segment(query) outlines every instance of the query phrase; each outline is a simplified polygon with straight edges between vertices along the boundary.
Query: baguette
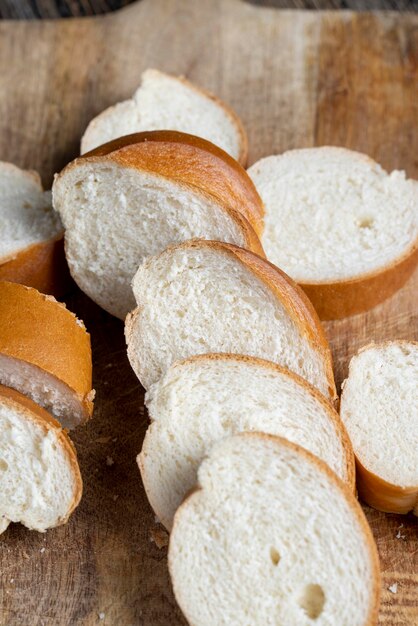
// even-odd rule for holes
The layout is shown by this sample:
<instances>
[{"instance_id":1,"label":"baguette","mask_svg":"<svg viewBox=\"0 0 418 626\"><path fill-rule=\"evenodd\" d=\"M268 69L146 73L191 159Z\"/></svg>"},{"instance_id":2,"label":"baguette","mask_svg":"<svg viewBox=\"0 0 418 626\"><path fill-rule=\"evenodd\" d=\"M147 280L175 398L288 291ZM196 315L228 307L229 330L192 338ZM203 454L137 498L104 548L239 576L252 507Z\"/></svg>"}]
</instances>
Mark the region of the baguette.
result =
<instances>
[{"instance_id":1,"label":"baguette","mask_svg":"<svg viewBox=\"0 0 418 626\"><path fill-rule=\"evenodd\" d=\"M253 253L229 244L215 241L196 240L169 248L158 256L149 258L138 270L133 281L133 291L139 307L127 317L125 328L130 362L145 390L157 381L174 361L207 352L223 352L256 356L275 362L302 376L333 402L336 397L331 354L323 329L311 304L296 284L278 269Z\"/></svg>"},{"instance_id":2,"label":"baguette","mask_svg":"<svg viewBox=\"0 0 418 626\"><path fill-rule=\"evenodd\" d=\"M206 139L220 147L245 166L247 158L248 144L245 131L240 120L233 110L220 100L208 92L197 87L182 77L175 77L154 69L148 69L142 74L141 84L131 99L119 103L107 109L91 121L82 137L81 146L81 154L119 137L143 131L169 129L189 133Z\"/></svg>"},{"instance_id":3,"label":"baguette","mask_svg":"<svg viewBox=\"0 0 418 626\"><path fill-rule=\"evenodd\" d=\"M52 414L66 428L72 428L90 418L92 414L94 393L92 389L92 363L90 339L82 321L51 296L46 296L33 289L16 283L0 282L0 384L14 388L29 397Z\"/></svg>"},{"instance_id":4,"label":"baguette","mask_svg":"<svg viewBox=\"0 0 418 626\"><path fill-rule=\"evenodd\" d=\"M418 181L406 180L404 172L394 171L390 175L368 156L345 149L333 147L321 147L287 152L282 155L263 158L248 170L266 206L265 227L262 242L268 258L279 266L301 285L313 303L321 319L338 319L370 309L389 297L402 287L416 267L418 260Z\"/></svg>"},{"instance_id":5,"label":"baguette","mask_svg":"<svg viewBox=\"0 0 418 626\"><path fill-rule=\"evenodd\" d=\"M370 626L377 623L380 589L379 560L373 537L362 510L353 495L324 463L303 449L281 438L258 433L245 433L225 439L214 446L208 457L200 466L198 489L188 497L176 512L169 545L169 567L175 596L190 625L197 626L264 626L268 624L285 624L301 626Z\"/></svg>"},{"instance_id":6,"label":"baguette","mask_svg":"<svg viewBox=\"0 0 418 626\"><path fill-rule=\"evenodd\" d=\"M28 528L42 532L50 528L64 524L78 504L82 494L82 482L75 449L70 440L59 424L50 414L24 395L12 389L0 385L0 533L6 529L10 522L20 522Z\"/></svg>"},{"instance_id":7,"label":"baguette","mask_svg":"<svg viewBox=\"0 0 418 626\"><path fill-rule=\"evenodd\" d=\"M348 379L343 383L341 401L341 417L350 435L356 457L359 496L369 505L386 512L405 513L412 511L418 516L418 343L403 341L390 341L381 344L366 346L350 362Z\"/></svg>"},{"instance_id":8,"label":"baguette","mask_svg":"<svg viewBox=\"0 0 418 626\"><path fill-rule=\"evenodd\" d=\"M69 275L64 253L63 238L63 228L58 215L53 211L50 192L43 191L40 177L36 172L22 170L10 163L0 162L0 279L24 284L54 295L59 296L66 292L69 282Z\"/></svg>"}]
</instances>

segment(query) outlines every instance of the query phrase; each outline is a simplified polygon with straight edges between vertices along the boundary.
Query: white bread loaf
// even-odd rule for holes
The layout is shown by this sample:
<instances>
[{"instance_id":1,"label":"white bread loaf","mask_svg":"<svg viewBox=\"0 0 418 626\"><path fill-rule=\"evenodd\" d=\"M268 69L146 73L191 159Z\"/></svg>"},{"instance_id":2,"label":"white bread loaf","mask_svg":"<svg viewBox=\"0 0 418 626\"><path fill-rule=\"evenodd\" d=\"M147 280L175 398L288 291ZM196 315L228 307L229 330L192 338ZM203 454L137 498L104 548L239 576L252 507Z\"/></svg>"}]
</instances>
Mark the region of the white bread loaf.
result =
<instances>
[{"instance_id":1,"label":"white bread loaf","mask_svg":"<svg viewBox=\"0 0 418 626\"><path fill-rule=\"evenodd\" d=\"M0 384L13 388L28 396L56 417L65 428L72 428L90 418L93 410L92 365L90 338L82 321L51 296L46 296L33 289L19 284L0 281Z\"/></svg>"},{"instance_id":2,"label":"white bread loaf","mask_svg":"<svg viewBox=\"0 0 418 626\"><path fill-rule=\"evenodd\" d=\"M43 190L39 175L33 171L22 170L10 163L0 162L0 280L9 280L23 283L49 293L60 293L66 285L68 271L65 267L62 238L63 229L59 216L52 210L51 193Z\"/></svg>"},{"instance_id":3,"label":"white bread loaf","mask_svg":"<svg viewBox=\"0 0 418 626\"><path fill-rule=\"evenodd\" d=\"M261 201L245 170L223 151L202 139L181 133L165 131L133 135L103 146L95 151L70 163L56 178L53 187L54 207L59 211L66 229L65 240L66 253L72 276L83 291L108 312L122 319L135 305L130 282L144 257L160 252L169 245L196 237L225 240L254 250L262 254L261 245L255 232L261 232L263 209Z\"/></svg>"},{"instance_id":4,"label":"white bread loaf","mask_svg":"<svg viewBox=\"0 0 418 626\"><path fill-rule=\"evenodd\" d=\"M366 346L350 362L348 379L343 383L341 402L341 417L351 438L356 458L359 496L371 506L387 512L406 513L412 510L418 516L418 343L403 341L390 341L382 344Z\"/></svg>"},{"instance_id":5,"label":"white bread loaf","mask_svg":"<svg viewBox=\"0 0 418 626\"><path fill-rule=\"evenodd\" d=\"M133 291L139 307L126 320L126 334L130 363L146 390L156 382L174 361L198 354L213 352L223 352L256 356L278 363L305 378L328 398L334 401L335 393L331 354L325 335L313 308L303 292L282 272L258 256L244 249L220 242L195 240L167 249L158 256L149 258L138 270L133 280Z\"/></svg>"},{"instance_id":6,"label":"white bread loaf","mask_svg":"<svg viewBox=\"0 0 418 626\"><path fill-rule=\"evenodd\" d=\"M46 411L18 392L0 385L0 532L4 531L10 522L20 522L30 529L42 532L48 529L65 523L79 502L82 494L82 482L74 447L66 434L59 425Z\"/></svg>"},{"instance_id":7,"label":"white bread loaf","mask_svg":"<svg viewBox=\"0 0 418 626\"><path fill-rule=\"evenodd\" d=\"M152 130L175 130L195 135L210 141L224 150L242 164L246 165L247 155L247 137L241 121L232 109L208 92L197 87L182 77L175 77L154 69L148 69L142 74L141 84L131 99L119 103L107 109L91 121L82 137L81 146L81 154L87 152L107 142L125 135Z\"/></svg>"},{"instance_id":8,"label":"white bread loaf","mask_svg":"<svg viewBox=\"0 0 418 626\"><path fill-rule=\"evenodd\" d=\"M147 431L138 461L147 496L159 520L170 530L174 514L186 495L197 482L197 470L215 442L238 432L258 431L281 436L302 446L324 460L349 487L354 492L354 457L348 437L338 415L329 402L313 387L290 371L268 361L239 355L207 354L174 363L160 380L150 387L145 400L152 422Z\"/></svg>"},{"instance_id":9,"label":"white bread loaf","mask_svg":"<svg viewBox=\"0 0 418 626\"><path fill-rule=\"evenodd\" d=\"M405 172L395 171L388 175L376 162L362 154L334 146L287 151L281 155L261 159L248 170L266 207L265 226L262 242L268 258L286 272L303 287L313 303L321 319L339 318L366 310L383 301L403 285L416 266L418 258L418 182L405 179Z\"/></svg>"},{"instance_id":10,"label":"white bread loaf","mask_svg":"<svg viewBox=\"0 0 418 626\"><path fill-rule=\"evenodd\" d=\"M187 498L177 511L169 545L169 565L175 596L189 623L195 626L271 626L279 624L293 626L370 626L377 623L380 584L378 555L371 532L360 506L353 495L324 463L309 453L284 439L259 433L245 433L226 439L216 445L199 469L199 488Z\"/></svg>"}]
</instances>

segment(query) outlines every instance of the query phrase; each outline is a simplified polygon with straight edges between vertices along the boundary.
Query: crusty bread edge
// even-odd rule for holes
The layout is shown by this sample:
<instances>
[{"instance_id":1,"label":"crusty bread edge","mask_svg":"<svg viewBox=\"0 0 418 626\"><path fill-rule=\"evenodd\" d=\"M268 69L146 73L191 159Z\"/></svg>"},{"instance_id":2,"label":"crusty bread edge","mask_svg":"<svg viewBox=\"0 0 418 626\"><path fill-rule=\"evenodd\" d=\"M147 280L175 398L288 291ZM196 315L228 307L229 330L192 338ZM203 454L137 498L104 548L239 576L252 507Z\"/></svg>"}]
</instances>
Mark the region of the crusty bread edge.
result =
<instances>
[{"instance_id":1,"label":"crusty bread edge","mask_svg":"<svg viewBox=\"0 0 418 626\"><path fill-rule=\"evenodd\" d=\"M78 505L81 499L83 488L82 479L78 463L76 450L66 431L60 425L49 413L23 394L11 388L0 385L0 399L8 404L12 407L17 405L20 411L24 412L26 417L42 428L44 432L55 431L58 440L62 445L67 457L73 473L75 485L72 501L70 505L67 513L63 518L59 519L55 527L65 524L74 510Z\"/></svg>"},{"instance_id":2,"label":"crusty bread edge","mask_svg":"<svg viewBox=\"0 0 418 626\"><path fill-rule=\"evenodd\" d=\"M218 105L229 119L236 130L239 138L239 154L237 160L244 168L246 166L248 158L248 138L243 123L232 107L231 107L218 97L211 92L201 87L196 85L187 79L182 75L178 76L172 75L155 69L151 69L152 73L157 73L174 81L180 82L185 86L210 100ZM81 141L81 150L83 153L83 142L84 136L89 128L96 126L98 120L106 117L118 104L105 108L101 113L91 120L83 134ZM142 87L142 75L140 84L133 95L128 99L120 102L134 101L135 95Z\"/></svg>"},{"instance_id":3,"label":"crusty bread edge","mask_svg":"<svg viewBox=\"0 0 418 626\"><path fill-rule=\"evenodd\" d=\"M36 289L43 293L59 297L64 295L69 291L71 284L71 279L65 256L62 231L57 237L31 245L19 252L11 258L0 263L0 281L16 282Z\"/></svg>"},{"instance_id":4,"label":"crusty bread edge","mask_svg":"<svg viewBox=\"0 0 418 626\"><path fill-rule=\"evenodd\" d=\"M207 353L195 355L175 362L168 368L173 370L182 366L195 363L213 361L233 361L239 363L245 363L255 367L259 367L271 370L294 381L318 401L329 416L337 432L339 432L344 454L347 473L347 479L346 483L354 494L356 490L355 479L355 466L354 455L350 439L346 429L338 413L331 402L316 388L304 378L288 369L278 364L263 358L240 354L226 353ZM154 419L152 413L148 411L149 418L153 423ZM145 443L146 435L143 442Z\"/></svg>"},{"instance_id":5,"label":"crusty bread edge","mask_svg":"<svg viewBox=\"0 0 418 626\"><path fill-rule=\"evenodd\" d=\"M345 498L348 503L358 522L368 548L372 568L371 599L368 617L362 626L373 626L377 625L381 591L381 578L379 558L375 541L369 525L361 507L350 490L334 473L325 462L300 446L280 437L263 433L252 432L236 435L236 437L254 437L274 441L278 444L287 447L304 456L307 461L321 469ZM183 603L173 575L172 557L170 548L177 524L182 512L191 502L194 498L199 497L200 492L205 490L198 484L189 494L177 510L174 519L172 531L169 538L168 559L168 566L174 594L179 605L183 609ZM186 619L189 617L185 614Z\"/></svg>"},{"instance_id":6,"label":"crusty bread edge","mask_svg":"<svg viewBox=\"0 0 418 626\"><path fill-rule=\"evenodd\" d=\"M92 361L90 336L84 326L67 307L50 296L42 294L35 289L11 282L0 282L0 321L2 317L1 309L8 310L7 314L13 318L13 324L0 323L0 351L3 355L29 364L48 373L74 392L81 405L85 421L92 417L94 392L92 388ZM19 329L23 329L28 323L27 311L37 310L40 315L39 326L43 331L38 334L33 317L30 321L33 330L31 343L19 341ZM59 334L65 333L68 338L64 347L54 341L54 325L59 330ZM45 330L51 338L49 345L45 345ZM68 355L69 346L74 351ZM47 354L47 361L41 356Z\"/></svg>"},{"instance_id":7,"label":"crusty bread edge","mask_svg":"<svg viewBox=\"0 0 418 626\"><path fill-rule=\"evenodd\" d=\"M195 191L203 191L222 206L232 208L242 213L250 223L259 236L263 229L264 206L253 182L243 167L222 149L205 139L177 131L157 130L131 134L111 141L79 157L66 166L58 176L58 179L72 168L87 160L89 162L108 160L123 166L162 176ZM195 151L193 164L185 170L181 168L182 152L190 160L190 147ZM172 163L173 155L167 160L167 152L174 144L179 163Z\"/></svg>"},{"instance_id":8,"label":"crusty bread edge","mask_svg":"<svg viewBox=\"0 0 418 626\"><path fill-rule=\"evenodd\" d=\"M407 281L413 273L418 263L418 241L416 241L399 257L388 265L372 272L364 274L352 279L344 279L333 282L322 282L300 283L300 285L312 302L321 320L336 320L366 311L376 306L396 293Z\"/></svg>"},{"instance_id":9,"label":"crusty bread edge","mask_svg":"<svg viewBox=\"0 0 418 626\"><path fill-rule=\"evenodd\" d=\"M388 482L367 468L367 464L359 451L354 450L356 469L358 491L360 499L375 509L388 513L406 514L412 510L418 516L418 484L404 487ZM373 349L379 349L392 344L399 345L404 344L418 346L418 342L405 340L389 340L382 342L368 344L359 349L354 358L361 353ZM344 390L346 379L342 384L341 402L344 396Z\"/></svg>"}]
</instances>

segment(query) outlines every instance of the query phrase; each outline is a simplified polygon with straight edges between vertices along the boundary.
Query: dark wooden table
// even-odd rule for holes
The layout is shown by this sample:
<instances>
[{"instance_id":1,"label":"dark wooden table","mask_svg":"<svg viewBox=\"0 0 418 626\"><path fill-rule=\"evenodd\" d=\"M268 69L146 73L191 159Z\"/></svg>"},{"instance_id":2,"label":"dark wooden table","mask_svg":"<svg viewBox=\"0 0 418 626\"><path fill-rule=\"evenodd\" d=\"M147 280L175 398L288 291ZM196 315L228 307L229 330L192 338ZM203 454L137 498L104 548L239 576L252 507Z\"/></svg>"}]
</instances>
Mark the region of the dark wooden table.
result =
<instances>
[{"instance_id":1,"label":"dark wooden table","mask_svg":"<svg viewBox=\"0 0 418 626\"><path fill-rule=\"evenodd\" d=\"M40 19L66 17L76 17L101 14L116 10L131 3L132 0L0 0L0 18L7 19ZM307 9L350 9L358 11L393 10L404 11L418 11L418 0L248 0L255 4L284 8ZM205 2L210 2L215 0L199 0Z\"/></svg>"}]
</instances>

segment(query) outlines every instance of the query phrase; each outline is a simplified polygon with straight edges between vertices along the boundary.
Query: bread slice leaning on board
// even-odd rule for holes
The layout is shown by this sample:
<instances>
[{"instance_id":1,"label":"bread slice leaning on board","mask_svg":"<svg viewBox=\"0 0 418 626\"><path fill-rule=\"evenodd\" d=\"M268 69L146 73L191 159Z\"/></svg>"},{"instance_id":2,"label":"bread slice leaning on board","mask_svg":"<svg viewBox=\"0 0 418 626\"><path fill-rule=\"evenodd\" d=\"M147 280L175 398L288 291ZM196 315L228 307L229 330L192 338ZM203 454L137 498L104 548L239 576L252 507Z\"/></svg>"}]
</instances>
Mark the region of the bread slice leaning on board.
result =
<instances>
[{"instance_id":1,"label":"bread slice leaning on board","mask_svg":"<svg viewBox=\"0 0 418 626\"><path fill-rule=\"evenodd\" d=\"M81 289L108 312L123 320L135 303L131 287L132 278L144 258L160 252L169 245L196 237L225 240L263 254L257 234L262 231L263 206L252 182L242 167L222 150L202 139L173 131L157 131L133 135L109 143L72 162L56 177L53 187L53 205L60 214L65 227L65 243L67 259L73 277Z\"/></svg>"},{"instance_id":2,"label":"bread slice leaning on board","mask_svg":"<svg viewBox=\"0 0 418 626\"><path fill-rule=\"evenodd\" d=\"M91 121L82 137L81 146L81 153L87 152L105 143L122 136L144 131L168 129L189 133L206 139L224 150L244 166L247 160L248 144L244 127L235 112L218 98L181 77L176 77L154 69L148 69L142 73L141 84L131 99L119 103L107 109Z\"/></svg>"},{"instance_id":3,"label":"bread slice leaning on board","mask_svg":"<svg viewBox=\"0 0 418 626\"><path fill-rule=\"evenodd\" d=\"M43 190L40 178L36 172L23 170L10 163L0 162L0 219L1 227L0 250L0 280L4 280L22 283L36 288L46 293L51 293L58 296L65 292L69 281L68 268L65 259L63 243L63 227L59 217L52 208L51 193Z\"/></svg>"},{"instance_id":4,"label":"bread slice leaning on board","mask_svg":"<svg viewBox=\"0 0 418 626\"><path fill-rule=\"evenodd\" d=\"M197 489L187 498L177 511L169 544L169 567L175 596L189 623L195 626L263 626L270 624L333 626L370 626L376 624L379 603L380 579L378 555L372 534L360 506L352 493L324 463L305 450L284 439L259 433L245 433L228 438L216 444L199 468Z\"/></svg>"},{"instance_id":5,"label":"bread slice leaning on board","mask_svg":"<svg viewBox=\"0 0 418 626\"><path fill-rule=\"evenodd\" d=\"M92 365L90 338L82 321L51 296L43 295L36 290L16 283L0 282L0 383L18 390L29 397L52 414L66 428L72 428L90 418L93 410Z\"/></svg>"},{"instance_id":6,"label":"bread slice leaning on board","mask_svg":"<svg viewBox=\"0 0 418 626\"><path fill-rule=\"evenodd\" d=\"M42 532L48 529L65 523L80 501L82 490L82 482L75 449L67 435L59 424L50 414L24 395L12 389L0 385L0 532L4 531L11 522L20 522L30 529Z\"/></svg>"},{"instance_id":7,"label":"bread slice leaning on board","mask_svg":"<svg viewBox=\"0 0 418 626\"><path fill-rule=\"evenodd\" d=\"M286 272L301 285L313 303L321 319L337 319L364 311L378 304L393 294L405 283L416 267L418 260L418 182L406 179L404 172L396 171L389 174L368 156L342 148L332 147L321 147L291 151L262 159L253 165L248 171L266 206L265 225L262 241L267 257Z\"/></svg>"},{"instance_id":8,"label":"bread slice leaning on board","mask_svg":"<svg viewBox=\"0 0 418 626\"><path fill-rule=\"evenodd\" d=\"M357 462L357 479L359 495L366 503L383 511L395 513L407 513L412 510L418 516L418 343L405 341L389 341L384 343L364 347L350 362L348 378L343 383L341 401L341 417L351 438Z\"/></svg>"},{"instance_id":9,"label":"bread slice leaning on board","mask_svg":"<svg viewBox=\"0 0 418 626\"><path fill-rule=\"evenodd\" d=\"M170 530L175 511L196 483L198 468L216 441L240 432L257 431L284 437L304 447L326 462L354 493L355 484L354 459L350 441L338 415L329 402L313 387L303 379L274 363L253 357L228 354L204 354L174 363L157 383L150 387L145 400L152 423L148 428L138 462L147 495L158 519Z\"/></svg>"},{"instance_id":10,"label":"bread slice leaning on board","mask_svg":"<svg viewBox=\"0 0 418 626\"><path fill-rule=\"evenodd\" d=\"M296 284L277 268L252 252L235 246L217 241L194 240L169 248L157 256L148 258L139 268L133 280L133 291L139 307L126 318L125 332L130 363L146 390L160 378L173 362L197 354L212 352L223 352L256 356L275 362L302 376L333 402L336 396L331 353L322 327L310 302Z\"/></svg>"}]
</instances>

